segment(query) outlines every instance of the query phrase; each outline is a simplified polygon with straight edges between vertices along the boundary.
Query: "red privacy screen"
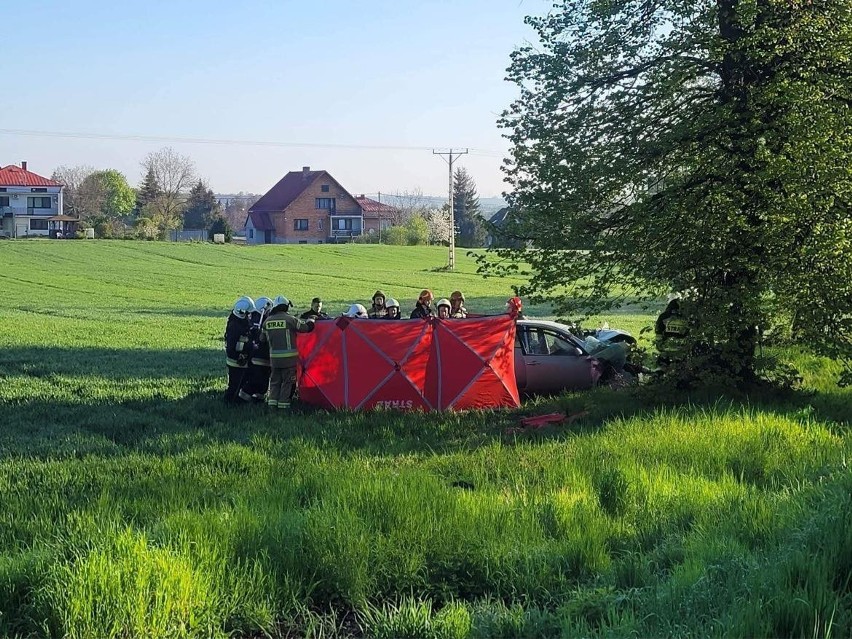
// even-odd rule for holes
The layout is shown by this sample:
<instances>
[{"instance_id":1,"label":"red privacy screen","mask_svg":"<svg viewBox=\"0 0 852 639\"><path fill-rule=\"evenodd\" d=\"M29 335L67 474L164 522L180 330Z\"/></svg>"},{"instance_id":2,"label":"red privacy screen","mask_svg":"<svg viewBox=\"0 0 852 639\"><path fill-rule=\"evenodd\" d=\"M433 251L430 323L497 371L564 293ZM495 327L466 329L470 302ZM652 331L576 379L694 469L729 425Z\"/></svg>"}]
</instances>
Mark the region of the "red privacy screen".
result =
<instances>
[{"instance_id":1,"label":"red privacy screen","mask_svg":"<svg viewBox=\"0 0 852 639\"><path fill-rule=\"evenodd\" d=\"M516 407L520 404L514 370L515 322L509 315L468 319L384 321L343 318L317 322L314 332L298 335L299 367L299 396L302 401L320 407L366 410L378 407L407 410L448 410Z\"/></svg>"}]
</instances>

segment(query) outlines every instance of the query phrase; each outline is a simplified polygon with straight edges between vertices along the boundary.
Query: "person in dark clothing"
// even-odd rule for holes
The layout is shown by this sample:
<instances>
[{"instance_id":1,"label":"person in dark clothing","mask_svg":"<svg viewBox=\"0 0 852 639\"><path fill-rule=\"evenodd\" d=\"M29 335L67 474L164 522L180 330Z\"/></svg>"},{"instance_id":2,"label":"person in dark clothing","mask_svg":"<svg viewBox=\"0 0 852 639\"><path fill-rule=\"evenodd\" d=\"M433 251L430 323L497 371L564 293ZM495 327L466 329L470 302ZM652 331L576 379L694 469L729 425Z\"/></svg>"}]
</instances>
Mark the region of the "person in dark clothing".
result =
<instances>
[{"instance_id":1,"label":"person in dark clothing","mask_svg":"<svg viewBox=\"0 0 852 639\"><path fill-rule=\"evenodd\" d=\"M251 356L251 316L255 309L253 299L246 297L238 299L228 317L224 337L224 343L228 376L228 383L224 398L225 402L229 404L237 403L240 396L241 388L246 379L246 374ZM248 400L252 399L249 394Z\"/></svg>"},{"instance_id":2,"label":"person in dark clothing","mask_svg":"<svg viewBox=\"0 0 852 639\"><path fill-rule=\"evenodd\" d=\"M287 410L296 385L297 350L296 341L297 333L313 331L315 323L314 319L301 320L289 314L291 304L288 298L279 295L275 300L275 306L264 324L263 333L269 345L271 372L269 385L268 406Z\"/></svg>"},{"instance_id":3,"label":"person in dark clothing","mask_svg":"<svg viewBox=\"0 0 852 639\"><path fill-rule=\"evenodd\" d=\"M400 312L400 306L397 300L389 298L386 303L387 314L384 319L389 320L398 320L402 319Z\"/></svg>"},{"instance_id":4,"label":"person in dark clothing","mask_svg":"<svg viewBox=\"0 0 852 639\"><path fill-rule=\"evenodd\" d=\"M658 317L655 323L655 342L658 352L658 364L661 369L667 368L679 359L683 357L684 343L689 331L688 323L683 314L679 299L675 298L670 301L665 309Z\"/></svg>"},{"instance_id":5,"label":"person in dark clothing","mask_svg":"<svg viewBox=\"0 0 852 639\"><path fill-rule=\"evenodd\" d=\"M435 316L435 312L431 305L434 298L432 291L428 289L424 289L420 295L414 309L410 315L410 319L426 319Z\"/></svg>"},{"instance_id":6,"label":"person in dark clothing","mask_svg":"<svg viewBox=\"0 0 852 639\"><path fill-rule=\"evenodd\" d=\"M385 305L386 297L382 290L377 290L372 297L372 305L368 312L369 319L384 319L388 313Z\"/></svg>"},{"instance_id":7,"label":"person in dark clothing","mask_svg":"<svg viewBox=\"0 0 852 639\"><path fill-rule=\"evenodd\" d=\"M311 308L300 315L300 319L305 320L311 319L320 320L331 319L328 315L322 311L323 303L322 299L318 297L312 298Z\"/></svg>"}]
</instances>

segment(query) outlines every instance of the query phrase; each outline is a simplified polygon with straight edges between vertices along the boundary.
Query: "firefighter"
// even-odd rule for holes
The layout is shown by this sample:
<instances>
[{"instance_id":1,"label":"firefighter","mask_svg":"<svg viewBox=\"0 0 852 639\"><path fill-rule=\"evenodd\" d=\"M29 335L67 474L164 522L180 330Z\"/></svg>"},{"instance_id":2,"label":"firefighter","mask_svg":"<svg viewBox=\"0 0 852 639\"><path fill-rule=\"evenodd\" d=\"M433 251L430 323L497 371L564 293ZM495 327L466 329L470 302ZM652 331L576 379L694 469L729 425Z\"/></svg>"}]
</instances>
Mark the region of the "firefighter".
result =
<instances>
[{"instance_id":1,"label":"firefighter","mask_svg":"<svg viewBox=\"0 0 852 639\"><path fill-rule=\"evenodd\" d=\"M271 370L269 385L268 406L285 410L290 408L290 400L295 388L297 360L296 335L301 332L310 332L315 326L313 319L303 320L297 318L288 313L292 303L285 297L280 295L275 298L272 311L264 323L263 332L269 347Z\"/></svg>"},{"instance_id":2,"label":"firefighter","mask_svg":"<svg viewBox=\"0 0 852 639\"><path fill-rule=\"evenodd\" d=\"M451 305L450 301L445 298L443 298L437 302L437 317L440 319L450 319Z\"/></svg>"},{"instance_id":3,"label":"firefighter","mask_svg":"<svg viewBox=\"0 0 852 639\"><path fill-rule=\"evenodd\" d=\"M251 315L255 310L254 302L251 298L243 296L236 301L227 321L224 337L224 342L228 375L228 383L224 398L227 404L237 403L239 398L246 399L239 394L246 377L246 373L251 355L250 351ZM250 395L247 395L247 399L251 399Z\"/></svg>"},{"instance_id":4,"label":"firefighter","mask_svg":"<svg viewBox=\"0 0 852 639\"><path fill-rule=\"evenodd\" d=\"M355 303L356 304L351 304L349 308L343 315L345 317L363 319L370 319L367 311L363 305Z\"/></svg>"},{"instance_id":5,"label":"firefighter","mask_svg":"<svg viewBox=\"0 0 852 639\"><path fill-rule=\"evenodd\" d=\"M451 307L450 316L451 318L462 319L467 317L467 310L464 306L465 300L463 293L457 290L452 293L450 299Z\"/></svg>"},{"instance_id":6,"label":"firefighter","mask_svg":"<svg viewBox=\"0 0 852 639\"><path fill-rule=\"evenodd\" d=\"M328 315L322 311L323 306L323 302L321 298L315 296L312 300L310 309L301 314L300 319L305 320L310 319L319 320L330 319Z\"/></svg>"},{"instance_id":7,"label":"firefighter","mask_svg":"<svg viewBox=\"0 0 852 639\"><path fill-rule=\"evenodd\" d=\"M372 298L372 304L367 316L371 319L384 319L388 313L385 305L386 297L383 291L377 289Z\"/></svg>"},{"instance_id":8,"label":"firefighter","mask_svg":"<svg viewBox=\"0 0 852 639\"><path fill-rule=\"evenodd\" d=\"M400 312L400 306L398 301L393 298L389 298L386 302L387 314L384 319L389 320L398 320L402 319Z\"/></svg>"},{"instance_id":9,"label":"firefighter","mask_svg":"<svg viewBox=\"0 0 852 639\"><path fill-rule=\"evenodd\" d=\"M427 319L435 315L435 311L432 309L431 304L434 298L432 291L428 289L421 290L421 292L414 309L410 315L410 319Z\"/></svg>"},{"instance_id":10,"label":"firefighter","mask_svg":"<svg viewBox=\"0 0 852 639\"><path fill-rule=\"evenodd\" d=\"M680 300L677 298L670 300L667 306L657 319L655 323L655 342L658 352L658 364L661 369L665 369L684 355L684 343L689 332L689 326L683 315Z\"/></svg>"},{"instance_id":11,"label":"firefighter","mask_svg":"<svg viewBox=\"0 0 852 639\"><path fill-rule=\"evenodd\" d=\"M266 318L273 308L273 300L267 297L260 297L255 300L255 311L252 315L251 338L251 355L246 376L247 382L240 392L240 399L260 402L264 400L268 389L271 372L269 357L269 346L262 332L262 328Z\"/></svg>"}]
</instances>

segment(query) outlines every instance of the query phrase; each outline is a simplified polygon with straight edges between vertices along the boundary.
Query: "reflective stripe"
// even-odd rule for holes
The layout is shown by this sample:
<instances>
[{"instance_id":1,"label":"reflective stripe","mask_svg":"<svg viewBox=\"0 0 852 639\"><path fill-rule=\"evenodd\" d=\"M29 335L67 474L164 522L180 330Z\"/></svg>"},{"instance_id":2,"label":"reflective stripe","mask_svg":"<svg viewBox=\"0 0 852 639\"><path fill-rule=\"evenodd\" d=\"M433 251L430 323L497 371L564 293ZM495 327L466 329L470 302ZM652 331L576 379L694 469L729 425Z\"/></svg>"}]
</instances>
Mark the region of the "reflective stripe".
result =
<instances>
[{"instance_id":1,"label":"reflective stripe","mask_svg":"<svg viewBox=\"0 0 852 639\"><path fill-rule=\"evenodd\" d=\"M268 359L264 359L252 358L251 363L255 365L268 367L270 366L270 362Z\"/></svg>"},{"instance_id":2,"label":"reflective stripe","mask_svg":"<svg viewBox=\"0 0 852 639\"><path fill-rule=\"evenodd\" d=\"M274 351L270 353L271 358L274 359L286 358L295 357L298 355L298 352L294 350L289 350L283 351L278 352Z\"/></svg>"},{"instance_id":3,"label":"reflective stripe","mask_svg":"<svg viewBox=\"0 0 852 639\"><path fill-rule=\"evenodd\" d=\"M237 360L230 358L226 358L226 362L228 366L232 367L241 368L247 368L247 364L240 364Z\"/></svg>"}]
</instances>

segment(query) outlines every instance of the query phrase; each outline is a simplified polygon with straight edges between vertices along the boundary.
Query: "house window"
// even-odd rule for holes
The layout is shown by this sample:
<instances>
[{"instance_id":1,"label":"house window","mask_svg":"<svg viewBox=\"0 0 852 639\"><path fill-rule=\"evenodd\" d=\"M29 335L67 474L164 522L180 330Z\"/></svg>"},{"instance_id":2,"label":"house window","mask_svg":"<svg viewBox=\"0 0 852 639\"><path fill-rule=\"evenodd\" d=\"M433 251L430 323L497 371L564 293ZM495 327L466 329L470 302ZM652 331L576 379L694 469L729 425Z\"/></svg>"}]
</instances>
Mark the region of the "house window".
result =
<instances>
[{"instance_id":1,"label":"house window","mask_svg":"<svg viewBox=\"0 0 852 639\"><path fill-rule=\"evenodd\" d=\"M48 220L44 219L30 219L30 230L48 230Z\"/></svg>"},{"instance_id":2,"label":"house window","mask_svg":"<svg viewBox=\"0 0 852 639\"><path fill-rule=\"evenodd\" d=\"M7 192L7 187L0 187L0 192L4 192L3 193Z\"/></svg>"},{"instance_id":3,"label":"house window","mask_svg":"<svg viewBox=\"0 0 852 639\"><path fill-rule=\"evenodd\" d=\"M318 219L317 222L317 229L320 231L322 231L324 227L324 223L323 219Z\"/></svg>"},{"instance_id":4,"label":"house window","mask_svg":"<svg viewBox=\"0 0 852 639\"><path fill-rule=\"evenodd\" d=\"M309 224L308 219L294 219L294 230L299 231L305 231L309 230Z\"/></svg>"},{"instance_id":5,"label":"house window","mask_svg":"<svg viewBox=\"0 0 852 639\"><path fill-rule=\"evenodd\" d=\"M31 188L31 192L36 193L45 193L47 192L47 188Z\"/></svg>"},{"instance_id":6,"label":"house window","mask_svg":"<svg viewBox=\"0 0 852 639\"><path fill-rule=\"evenodd\" d=\"M51 209L51 197L28 197L28 208L41 209Z\"/></svg>"},{"instance_id":7,"label":"house window","mask_svg":"<svg viewBox=\"0 0 852 639\"><path fill-rule=\"evenodd\" d=\"M353 230L353 220L350 218L339 218L334 221L334 228L338 230Z\"/></svg>"},{"instance_id":8,"label":"house window","mask_svg":"<svg viewBox=\"0 0 852 639\"><path fill-rule=\"evenodd\" d=\"M0 196L0 207L9 207L10 205L10 200L9 196Z\"/></svg>"},{"instance_id":9,"label":"house window","mask_svg":"<svg viewBox=\"0 0 852 639\"><path fill-rule=\"evenodd\" d=\"M329 192L329 185L321 185L321 192L325 193Z\"/></svg>"},{"instance_id":10,"label":"house window","mask_svg":"<svg viewBox=\"0 0 852 639\"><path fill-rule=\"evenodd\" d=\"M254 237L254 229L248 229L248 235L249 239L253 239Z\"/></svg>"},{"instance_id":11,"label":"house window","mask_svg":"<svg viewBox=\"0 0 852 639\"><path fill-rule=\"evenodd\" d=\"M336 205L335 198L316 198L316 209L331 210L336 210Z\"/></svg>"}]
</instances>

